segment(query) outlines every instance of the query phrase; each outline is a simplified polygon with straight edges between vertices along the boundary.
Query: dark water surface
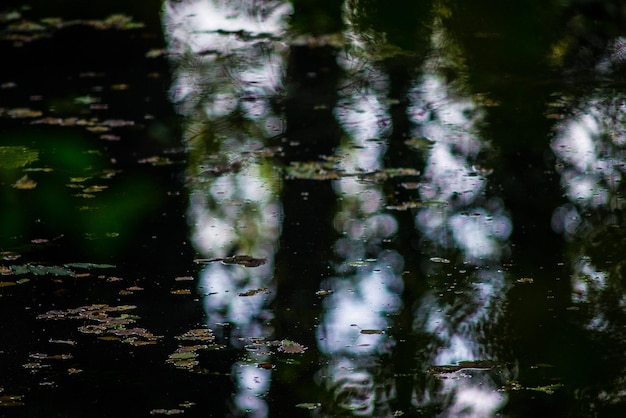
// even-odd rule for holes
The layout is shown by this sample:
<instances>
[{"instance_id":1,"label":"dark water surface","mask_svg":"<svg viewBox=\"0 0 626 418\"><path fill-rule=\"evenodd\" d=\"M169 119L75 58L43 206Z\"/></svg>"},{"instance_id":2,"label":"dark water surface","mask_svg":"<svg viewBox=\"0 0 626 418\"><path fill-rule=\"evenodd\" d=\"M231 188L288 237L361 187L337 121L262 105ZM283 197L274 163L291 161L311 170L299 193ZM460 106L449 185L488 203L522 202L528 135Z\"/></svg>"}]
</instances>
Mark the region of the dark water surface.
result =
<instances>
[{"instance_id":1,"label":"dark water surface","mask_svg":"<svg viewBox=\"0 0 626 418\"><path fill-rule=\"evenodd\" d=\"M164 415L247 417L611 417L626 416L626 297L623 177L626 173L626 5L619 2L585 1L520 2L470 1L243 1L185 0L129 2L5 4L0 18L0 417L110 417Z\"/></svg>"}]
</instances>

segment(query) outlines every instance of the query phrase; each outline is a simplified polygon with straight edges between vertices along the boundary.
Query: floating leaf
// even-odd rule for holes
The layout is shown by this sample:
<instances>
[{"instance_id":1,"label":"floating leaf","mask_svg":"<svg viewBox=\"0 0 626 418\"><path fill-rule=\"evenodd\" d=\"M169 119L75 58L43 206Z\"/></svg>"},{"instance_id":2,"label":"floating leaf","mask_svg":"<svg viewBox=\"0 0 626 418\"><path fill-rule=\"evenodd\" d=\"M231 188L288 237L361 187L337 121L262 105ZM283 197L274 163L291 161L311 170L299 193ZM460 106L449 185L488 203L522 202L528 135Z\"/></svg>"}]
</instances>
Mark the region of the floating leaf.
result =
<instances>
[{"instance_id":1,"label":"floating leaf","mask_svg":"<svg viewBox=\"0 0 626 418\"><path fill-rule=\"evenodd\" d=\"M68 264L64 264L64 266L70 268L91 269L104 269L113 268L117 267L115 265L107 264L82 263L66 263Z\"/></svg>"},{"instance_id":2,"label":"floating leaf","mask_svg":"<svg viewBox=\"0 0 626 418\"><path fill-rule=\"evenodd\" d=\"M420 187L420 183L414 182L403 182L405 183L400 183L400 186L408 190L414 190L419 188Z\"/></svg>"},{"instance_id":3,"label":"floating leaf","mask_svg":"<svg viewBox=\"0 0 626 418\"><path fill-rule=\"evenodd\" d=\"M100 101L100 98L95 97L88 95L87 96L83 96L77 97L74 99L74 103L86 105L97 103Z\"/></svg>"},{"instance_id":4,"label":"floating leaf","mask_svg":"<svg viewBox=\"0 0 626 418\"><path fill-rule=\"evenodd\" d=\"M176 351L168 356L166 363L173 364L175 367L185 369L192 369L200 363L197 360L198 355L197 351L209 348L207 345L194 345L192 346L179 346Z\"/></svg>"},{"instance_id":5,"label":"floating leaf","mask_svg":"<svg viewBox=\"0 0 626 418\"><path fill-rule=\"evenodd\" d=\"M210 329L204 328L198 329L192 329L188 331L181 335L175 337L176 339L181 340L187 340L208 342L212 342L215 338Z\"/></svg>"},{"instance_id":6,"label":"floating leaf","mask_svg":"<svg viewBox=\"0 0 626 418\"><path fill-rule=\"evenodd\" d=\"M423 137L419 137L417 138L412 138L408 140L405 141L405 144L412 148L412 149L422 151L431 148L435 143L435 142L427 138Z\"/></svg>"},{"instance_id":7,"label":"floating leaf","mask_svg":"<svg viewBox=\"0 0 626 418\"><path fill-rule=\"evenodd\" d=\"M270 293L267 288L259 288L257 289L249 290L245 292L237 294L239 295L237 296L242 296L244 297L251 296L255 295L259 293L266 293L266 294Z\"/></svg>"},{"instance_id":8,"label":"floating leaf","mask_svg":"<svg viewBox=\"0 0 626 418\"><path fill-rule=\"evenodd\" d=\"M24 175L13 184L12 187L17 189L26 190L34 189L37 185L38 184L28 177L28 175Z\"/></svg>"},{"instance_id":9,"label":"floating leaf","mask_svg":"<svg viewBox=\"0 0 626 418\"><path fill-rule=\"evenodd\" d=\"M235 256L222 258L208 259L195 259L194 262L197 263L208 263L220 261L226 264L236 264L241 265L247 267L257 267L266 264L267 260L266 258L254 258L250 256L246 255L239 255Z\"/></svg>"},{"instance_id":10,"label":"floating leaf","mask_svg":"<svg viewBox=\"0 0 626 418\"><path fill-rule=\"evenodd\" d=\"M511 391L522 390L523 388L519 382L515 381L507 381L500 389L499 387L499 391Z\"/></svg>"},{"instance_id":11,"label":"floating leaf","mask_svg":"<svg viewBox=\"0 0 626 418\"><path fill-rule=\"evenodd\" d=\"M254 258L250 256L244 255L237 255L237 256L222 258L222 262L226 264L236 264L241 265L247 267L257 267L266 264L267 259L263 258Z\"/></svg>"},{"instance_id":12,"label":"floating leaf","mask_svg":"<svg viewBox=\"0 0 626 418\"><path fill-rule=\"evenodd\" d=\"M7 113L9 117L14 118L31 118L40 117L42 114L42 112L37 110L33 110L28 108L13 108L15 109L10 109Z\"/></svg>"},{"instance_id":13,"label":"floating leaf","mask_svg":"<svg viewBox=\"0 0 626 418\"><path fill-rule=\"evenodd\" d=\"M558 383L560 384L555 384L543 386L535 387L531 387L525 388L528 390L546 393L546 394L551 395L555 392L555 390L562 388L565 385Z\"/></svg>"},{"instance_id":14,"label":"floating leaf","mask_svg":"<svg viewBox=\"0 0 626 418\"><path fill-rule=\"evenodd\" d=\"M16 282L0 281L0 288L5 287L7 287L17 285L17 283Z\"/></svg>"},{"instance_id":15,"label":"floating leaf","mask_svg":"<svg viewBox=\"0 0 626 418\"><path fill-rule=\"evenodd\" d=\"M0 396L0 407L6 407L21 406L24 404L20 401L22 400L22 396L20 395L2 395L4 396Z\"/></svg>"},{"instance_id":16,"label":"floating leaf","mask_svg":"<svg viewBox=\"0 0 626 418\"><path fill-rule=\"evenodd\" d=\"M368 265L368 262L363 260L358 260L354 261L348 262L348 265L352 267L364 267Z\"/></svg>"},{"instance_id":17,"label":"floating leaf","mask_svg":"<svg viewBox=\"0 0 626 418\"><path fill-rule=\"evenodd\" d=\"M83 325L78 328L79 332L89 334L102 335L101 339L112 340L122 340L122 342L137 346L139 345L154 344L163 336L156 336L145 329L137 327L131 328L126 328L127 325L134 323L139 317L123 313L118 316L111 316L111 312L123 312L137 308L133 305L127 305L111 306L104 304L93 305L63 310L53 310L37 316L37 319L57 320L70 319L79 319L96 321L96 324L89 324ZM121 337L126 337L123 341Z\"/></svg>"},{"instance_id":18,"label":"floating leaf","mask_svg":"<svg viewBox=\"0 0 626 418\"><path fill-rule=\"evenodd\" d=\"M361 329L360 332L360 334L369 335L382 334L386 333L382 330L370 329Z\"/></svg>"},{"instance_id":19,"label":"floating leaf","mask_svg":"<svg viewBox=\"0 0 626 418\"><path fill-rule=\"evenodd\" d=\"M0 252L0 259L9 261L13 261L18 259L22 256L18 253L17 253L10 251L2 251L4 252Z\"/></svg>"},{"instance_id":20,"label":"floating leaf","mask_svg":"<svg viewBox=\"0 0 626 418\"><path fill-rule=\"evenodd\" d=\"M301 344L288 340L282 340L280 346L279 344L278 351L279 351L290 354L301 354L305 352L307 348Z\"/></svg>"},{"instance_id":21,"label":"floating leaf","mask_svg":"<svg viewBox=\"0 0 626 418\"><path fill-rule=\"evenodd\" d=\"M66 340L50 339L49 342L51 343L64 344L71 345L75 345L77 344L76 341L70 340Z\"/></svg>"},{"instance_id":22,"label":"floating leaf","mask_svg":"<svg viewBox=\"0 0 626 418\"><path fill-rule=\"evenodd\" d=\"M0 168L17 168L25 166L38 160L39 156L39 152L24 146L0 146Z\"/></svg>"},{"instance_id":23,"label":"floating leaf","mask_svg":"<svg viewBox=\"0 0 626 418\"><path fill-rule=\"evenodd\" d=\"M191 290L189 289L177 289L179 290L174 290L170 291L171 294L176 295L189 295L191 294Z\"/></svg>"},{"instance_id":24,"label":"floating leaf","mask_svg":"<svg viewBox=\"0 0 626 418\"><path fill-rule=\"evenodd\" d=\"M95 193L100 192L108 188L108 186L104 185L95 185L84 188L83 191L85 193Z\"/></svg>"},{"instance_id":25,"label":"floating leaf","mask_svg":"<svg viewBox=\"0 0 626 418\"><path fill-rule=\"evenodd\" d=\"M534 279L529 277L525 277L517 280L517 283L524 284L530 284L534 282Z\"/></svg>"},{"instance_id":26,"label":"floating leaf","mask_svg":"<svg viewBox=\"0 0 626 418\"><path fill-rule=\"evenodd\" d=\"M181 409L154 409L150 411L151 416L152 415L174 415L183 414L185 411Z\"/></svg>"},{"instance_id":27,"label":"floating leaf","mask_svg":"<svg viewBox=\"0 0 626 418\"><path fill-rule=\"evenodd\" d=\"M143 164L150 164L154 166L158 166L171 165L173 164L173 161L166 157L155 156L151 156L153 157L150 157L138 160L138 163Z\"/></svg>"},{"instance_id":28,"label":"floating leaf","mask_svg":"<svg viewBox=\"0 0 626 418\"><path fill-rule=\"evenodd\" d=\"M490 370L501 365L502 364L491 360L475 360L473 361L461 361L456 365L440 365L432 366L428 368L428 373L436 375L441 374L454 373L464 369L486 370Z\"/></svg>"},{"instance_id":29,"label":"floating leaf","mask_svg":"<svg viewBox=\"0 0 626 418\"><path fill-rule=\"evenodd\" d=\"M51 274L57 276L73 276L74 272L71 270L61 266L48 266L28 264L18 265L10 266L11 271L16 275L29 274L40 275L44 275Z\"/></svg>"},{"instance_id":30,"label":"floating leaf","mask_svg":"<svg viewBox=\"0 0 626 418\"><path fill-rule=\"evenodd\" d=\"M175 353L170 355L169 358L173 360L183 360L197 357L197 353L193 352L183 352L181 353Z\"/></svg>"},{"instance_id":31,"label":"floating leaf","mask_svg":"<svg viewBox=\"0 0 626 418\"><path fill-rule=\"evenodd\" d=\"M443 207L448 205L448 202L438 201L411 201L407 202L404 202L397 205L390 205L386 206L386 209L391 210L405 210L414 208L435 207Z\"/></svg>"},{"instance_id":32,"label":"floating leaf","mask_svg":"<svg viewBox=\"0 0 626 418\"><path fill-rule=\"evenodd\" d=\"M146 58L156 58L161 56L167 54L167 51L164 49L150 49L145 55Z\"/></svg>"},{"instance_id":33,"label":"floating leaf","mask_svg":"<svg viewBox=\"0 0 626 418\"><path fill-rule=\"evenodd\" d=\"M51 366L50 365L39 363L41 362L30 362L22 365L23 368L34 370L46 368Z\"/></svg>"},{"instance_id":34,"label":"floating leaf","mask_svg":"<svg viewBox=\"0 0 626 418\"><path fill-rule=\"evenodd\" d=\"M302 403L294 405L298 408L313 410L317 409L321 407L321 403Z\"/></svg>"},{"instance_id":35,"label":"floating leaf","mask_svg":"<svg viewBox=\"0 0 626 418\"><path fill-rule=\"evenodd\" d=\"M379 181L385 180L389 178L405 176L420 176L420 171L410 168L386 168L371 172L355 172L349 173L337 167L337 162L336 158L326 157L324 161L292 162L290 166L285 168L286 179L330 180L348 177L357 177L364 180Z\"/></svg>"}]
</instances>

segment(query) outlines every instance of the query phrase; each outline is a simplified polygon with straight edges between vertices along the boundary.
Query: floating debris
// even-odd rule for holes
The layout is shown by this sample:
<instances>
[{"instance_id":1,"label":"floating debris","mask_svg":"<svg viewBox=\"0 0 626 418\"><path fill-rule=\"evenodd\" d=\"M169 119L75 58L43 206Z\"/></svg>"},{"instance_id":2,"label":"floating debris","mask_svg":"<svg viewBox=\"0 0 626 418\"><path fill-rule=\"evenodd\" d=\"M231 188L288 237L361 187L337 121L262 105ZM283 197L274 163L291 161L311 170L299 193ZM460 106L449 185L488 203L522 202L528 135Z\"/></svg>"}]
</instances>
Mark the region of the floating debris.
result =
<instances>
[{"instance_id":1,"label":"floating debris","mask_svg":"<svg viewBox=\"0 0 626 418\"><path fill-rule=\"evenodd\" d=\"M72 346L77 344L76 341L72 340L65 340L53 339L49 339L49 343L61 344L72 345Z\"/></svg>"},{"instance_id":2,"label":"floating debris","mask_svg":"<svg viewBox=\"0 0 626 418\"><path fill-rule=\"evenodd\" d=\"M517 280L517 283L524 284L530 284L534 282L534 279L529 277L525 277Z\"/></svg>"},{"instance_id":3,"label":"floating debris","mask_svg":"<svg viewBox=\"0 0 626 418\"><path fill-rule=\"evenodd\" d=\"M0 168L9 168L7 169L23 167L38 160L39 156L38 151L29 148L25 146L0 146Z\"/></svg>"},{"instance_id":4,"label":"floating debris","mask_svg":"<svg viewBox=\"0 0 626 418\"><path fill-rule=\"evenodd\" d=\"M291 165L285 168L285 175L287 179L325 180L335 180L341 178L352 177L356 177L363 180L378 181L382 181L390 178L406 176L412 177L421 175L420 171L410 168L386 168L370 172L356 172L348 173L337 167L337 157L326 157L325 161L316 161L292 162Z\"/></svg>"},{"instance_id":5,"label":"floating debris","mask_svg":"<svg viewBox=\"0 0 626 418\"><path fill-rule=\"evenodd\" d=\"M549 385L534 387L530 387L524 388L527 390L541 392L550 395L554 394L555 391L563 387L564 387L564 385L560 383L556 383L558 384L553 384Z\"/></svg>"},{"instance_id":6,"label":"floating debris","mask_svg":"<svg viewBox=\"0 0 626 418\"><path fill-rule=\"evenodd\" d=\"M0 407L7 407L20 406L24 405L22 401L22 395L2 395L4 396L0 396Z\"/></svg>"},{"instance_id":7,"label":"floating debris","mask_svg":"<svg viewBox=\"0 0 626 418\"><path fill-rule=\"evenodd\" d=\"M195 341L212 342L214 341L215 337L210 329L204 328L198 329L192 329L186 332L181 335L175 337L176 339L181 340Z\"/></svg>"},{"instance_id":8,"label":"floating debris","mask_svg":"<svg viewBox=\"0 0 626 418\"><path fill-rule=\"evenodd\" d=\"M4 281L0 281L0 288L5 287L7 287L17 285L17 283L15 282Z\"/></svg>"},{"instance_id":9,"label":"floating debris","mask_svg":"<svg viewBox=\"0 0 626 418\"><path fill-rule=\"evenodd\" d=\"M553 384L549 385L532 387L526 387L522 386L519 382L515 381L507 381L503 386L498 389L500 391L513 391L526 390L540 392L550 395L554 394L555 391L565 386L560 383Z\"/></svg>"},{"instance_id":10,"label":"floating debris","mask_svg":"<svg viewBox=\"0 0 626 418\"><path fill-rule=\"evenodd\" d=\"M278 352L283 352L289 354L301 354L305 352L308 348L301 344L288 340L282 340L278 348Z\"/></svg>"},{"instance_id":11,"label":"floating debris","mask_svg":"<svg viewBox=\"0 0 626 418\"><path fill-rule=\"evenodd\" d=\"M176 290L171 290L170 293L174 295L191 295L192 293L190 289L178 289Z\"/></svg>"},{"instance_id":12,"label":"floating debris","mask_svg":"<svg viewBox=\"0 0 626 418\"><path fill-rule=\"evenodd\" d=\"M185 411L181 409L154 409L150 411L150 415L176 415L183 414Z\"/></svg>"},{"instance_id":13,"label":"floating debris","mask_svg":"<svg viewBox=\"0 0 626 418\"><path fill-rule=\"evenodd\" d=\"M30 190L36 188L37 184L37 183L28 177L28 175L24 175L13 184L12 185L13 188L17 189L26 190Z\"/></svg>"},{"instance_id":14,"label":"floating debris","mask_svg":"<svg viewBox=\"0 0 626 418\"><path fill-rule=\"evenodd\" d=\"M117 267L115 265L107 264L84 263L83 263L68 263L63 265L66 267L71 268L90 269L94 268L99 269L104 269L113 268Z\"/></svg>"},{"instance_id":15,"label":"floating debris","mask_svg":"<svg viewBox=\"0 0 626 418\"><path fill-rule=\"evenodd\" d=\"M421 184L416 182L402 182L404 183L400 183L400 186L408 190L414 190L419 188Z\"/></svg>"},{"instance_id":16,"label":"floating debris","mask_svg":"<svg viewBox=\"0 0 626 418\"><path fill-rule=\"evenodd\" d=\"M370 335L383 334L385 333L384 330L370 329L361 329L359 334Z\"/></svg>"},{"instance_id":17,"label":"floating debris","mask_svg":"<svg viewBox=\"0 0 626 418\"><path fill-rule=\"evenodd\" d=\"M378 335L386 333L383 331L385 330L371 329L365 329L361 328L358 324L350 324L351 327L354 327L359 328L360 332L360 334L367 335Z\"/></svg>"},{"instance_id":18,"label":"floating debris","mask_svg":"<svg viewBox=\"0 0 626 418\"><path fill-rule=\"evenodd\" d=\"M404 143L411 148L415 150L421 151L432 148L435 143L435 141L433 141L425 137L415 137L417 138L412 138L405 141Z\"/></svg>"},{"instance_id":19,"label":"floating debris","mask_svg":"<svg viewBox=\"0 0 626 418\"><path fill-rule=\"evenodd\" d=\"M238 296L247 297L247 296L251 296L261 293L263 293L267 294L272 293L266 288L259 288L257 289L249 290L245 292L239 293Z\"/></svg>"},{"instance_id":20,"label":"floating debris","mask_svg":"<svg viewBox=\"0 0 626 418\"><path fill-rule=\"evenodd\" d=\"M440 365L432 366L428 368L428 373L435 375L454 373L464 369L485 370L490 370L503 365L502 364L491 360L476 360L474 361L461 361L454 365Z\"/></svg>"},{"instance_id":21,"label":"floating debris","mask_svg":"<svg viewBox=\"0 0 626 418\"><path fill-rule=\"evenodd\" d=\"M437 257L432 257L431 256L430 261L436 263L440 263L449 264L450 262L450 260L445 258Z\"/></svg>"},{"instance_id":22,"label":"floating debris","mask_svg":"<svg viewBox=\"0 0 626 418\"><path fill-rule=\"evenodd\" d=\"M116 340L128 344L136 346L156 344L157 341L164 337L155 335L144 328L137 327L129 328L125 326L134 324L139 317L135 315L131 315L123 312L137 308L133 305L127 305L111 306L104 304L95 304L93 305L63 310L53 310L37 316L37 319L54 320L79 319L95 321L97 324L88 324L80 326L78 331L85 334L91 334L98 335L100 339L109 340ZM111 312L122 312L119 316L110 316Z\"/></svg>"},{"instance_id":23,"label":"floating debris","mask_svg":"<svg viewBox=\"0 0 626 418\"><path fill-rule=\"evenodd\" d=\"M444 201L410 201L408 202L404 202L397 205L387 205L386 208L388 210L404 210L416 208L439 207L444 207L448 206L448 203Z\"/></svg>"},{"instance_id":24,"label":"floating debris","mask_svg":"<svg viewBox=\"0 0 626 418\"><path fill-rule=\"evenodd\" d=\"M207 349L210 347L207 345L194 345L190 346L179 346L174 353L170 354L167 359L165 363L172 364L178 368L185 369L189 370L195 368L199 363L197 359L198 355L199 355L197 351L203 349Z\"/></svg>"},{"instance_id":25,"label":"floating debris","mask_svg":"<svg viewBox=\"0 0 626 418\"><path fill-rule=\"evenodd\" d=\"M225 264L234 264L241 265L245 267L257 267L266 264L267 260L266 258L256 258L246 255L239 255L235 256L222 258L208 259L195 259L193 262L203 264L220 261Z\"/></svg>"},{"instance_id":26,"label":"floating debris","mask_svg":"<svg viewBox=\"0 0 626 418\"><path fill-rule=\"evenodd\" d=\"M28 108L15 108L7 110L7 115L11 118L17 119L28 118L34 118L42 116L43 113L41 111L35 110Z\"/></svg>"},{"instance_id":27,"label":"floating debris","mask_svg":"<svg viewBox=\"0 0 626 418\"><path fill-rule=\"evenodd\" d=\"M43 359L52 360L65 360L72 359L73 355L69 353L65 354L51 355L49 355L45 353L30 353L29 357L36 360L45 360Z\"/></svg>"},{"instance_id":28,"label":"floating debris","mask_svg":"<svg viewBox=\"0 0 626 418\"><path fill-rule=\"evenodd\" d=\"M302 403L294 405L298 408L313 410L317 409L321 407L321 403Z\"/></svg>"}]
</instances>

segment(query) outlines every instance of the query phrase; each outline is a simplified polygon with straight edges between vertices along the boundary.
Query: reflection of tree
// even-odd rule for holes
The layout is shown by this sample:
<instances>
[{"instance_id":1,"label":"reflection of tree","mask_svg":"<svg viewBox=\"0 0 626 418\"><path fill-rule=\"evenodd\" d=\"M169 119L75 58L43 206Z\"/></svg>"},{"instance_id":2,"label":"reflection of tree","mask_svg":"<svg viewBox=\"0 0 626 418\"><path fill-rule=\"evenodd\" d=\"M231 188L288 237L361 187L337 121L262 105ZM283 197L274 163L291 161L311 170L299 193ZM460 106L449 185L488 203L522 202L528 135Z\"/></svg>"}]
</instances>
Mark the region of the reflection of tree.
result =
<instances>
[{"instance_id":1,"label":"reflection of tree","mask_svg":"<svg viewBox=\"0 0 626 418\"><path fill-rule=\"evenodd\" d=\"M356 416L379 416L391 414L395 407L448 416L489 416L502 406L505 396L494 391L511 375L505 370L471 372L472 378L443 379L425 372L429 365L452 364L462 360L498 359L498 342L488 343L501 312L500 302L506 286L502 273L481 270L481 265L498 263L512 226L500 199L484 197L488 171L476 163L485 145L473 135L481 116L472 99L465 98L461 89L451 95L445 78L438 71L459 61L437 50L437 61L423 61L418 70L399 72L388 65L402 56L414 66L414 52L397 49L387 56L363 59L363 51L389 51L389 43L375 31L348 34L344 36L356 44L346 46L342 61L348 75L342 97L335 112L348 137L336 152L346 172L379 170L384 162L394 165L414 164L418 169L424 160L425 171L414 199L432 206L416 210L415 222L424 243L420 248L428 256L417 263L410 259L409 268L418 268L418 273L408 271L402 276L409 245L398 247L399 251L386 249L387 244L408 231L398 231L398 218L384 211L387 198L381 185L349 178L338 180L335 187L342 199L334 225L343 237L336 241L335 251L340 261L334 266L335 274L324 283L335 292L324 300L325 315L319 328L322 352L334 360L319 372L335 399L335 405L351 410ZM392 296L406 285L416 290L415 280L423 280L426 276L434 290L418 292L405 308ZM412 317L413 337L394 332L401 324L390 320L391 313ZM427 136L427 148L411 153L404 143L404 139ZM383 365L386 358L400 353L419 360L417 374L404 357L394 359L392 368ZM436 32L433 46L430 38L422 39L428 46L417 46L414 50L435 50L444 33ZM394 108L392 118L388 98L391 88L400 105ZM464 266L458 272L455 248L460 251ZM413 388L406 389L407 372L412 377ZM353 8L349 13L368 13L372 10ZM363 334L362 329L378 330L382 333ZM417 345L406 350L406 338ZM349 377L345 372L346 367L354 371Z\"/></svg>"},{"instance_id":2,"label":"reflection of tree","mask_svg":"<svg viewBox=\"0 0 626 418\"><path fill-rule=\"evenodd\" d=\"M571 296L574 324L580 327L575 353L583 361L573 372L577 386L577 404L582 415L621 415L624 407L623 395L626 388L624 354L626 335L622 327L626 322L624 303L626 292L624 277L623 249L626 238L622 232L624 203L623 199L626 150L626 119L624 115L625 96L610 86L621 78L624 66L624 38L619 36L623 33L624 13L599 2L590 2L582 8L571 9L569 25L571 30L561 41L563 71L574 81L585 77L587 83L572 90L573 94L564 95L553 111L562 118L555 127L551 147L557 159L556 167L567 201L554 209L550 226L568 241L568 259L571 270Z\"/></svg>"},{"instance_id":3,"label":"reflection of tree","mask_svg":"<svg viewBox=\"0 0 626 418\"><path fill-rule=\"evenodd\" d=\"M601 353L606 358L604 362L595 366L598 370L591 372L586 368L582 369L587 376L580 400L582 405L588 405L589 411L608 411L624 405L622 395L626 387L623 372L626 367L622 354L626 337L623 326L626 321L624 310L626 287L624 272L623 250L626 238L620 228L624 223L623 210L624 174L626 123L622 110L625 97L621 95L613 96L612 92L598 89L581 98L569 115L559 125L551 146L559 160L559 169L562 185L570 202L555 209L552 219L552 227L566 237L570 243L572 275L572 299L575 304L574 308L583 310L580 319L586 331L584 349L587 355L596 357ZM606 61L606 56L599 59Z\"/></svg>"},{"instance_id":4,"label":"reflection of tree","mask_svg":"<svg viewBox=\"0 0 626 418\"><path fill-rule=\"evenodd\" d=\"M256 396L264 392L278 405L309 396L311 368L329 397L317 415L387 416L396 410L443 416L492 416L509 401L523 403L526 396L497 390L517 387L507 380L528 378L532 364L554 361L565 378L583 352L596 353L589 342L596 340L622 342L624 321L620 225L622 221L623 99L619 93L607 101L604 91L584 91L554 110L549 89L529 77L553 78L550 68L566 67L585 38L553 30L556 22L580 22L557 2L518 4L419 2L398 9L377 1L349 1L344 4L344 45L336 35L318 35L339 29L337 3L309 22L300 15L291 20L294 29L317 35L285 43L285 14L314 8L312 2L229 2L168 2L165 15L176 71L171 95L187 119L185 137L190 150L190 216L196 246L206 259L242 254L268 258L268 264L255 269L211 263L202 271L208 320L232 324L231 346L242 349L252 336L286 335L309 346L306 359L313 359L315 343L326 363L305 362L297 369L259 370L243 360L232 367L237 383L235 414L250 408L261 417L269 405ZM274 137L288 163L324 159L328 166L337 165L333 182L298 178L279 181L279 171L263 157L274 153L266 139ZM571 349L562 337L561 307L539 293L568 293L567 271L573 270L573 296L587 327L570 335L583 335L583 348ZM623 39L597 41L604 52L593 51L593 68L605 78L621 67ZM579 396L597 403L618 404L624 383L616 374L624 368L620 362L609 383L599 384L599 374L593 375L592 389ZM422 178L378 179L356 175L401 167L421 170ZM535 277L535 287L510 286L505 260L515 259L513 270ZM561 232L570 240L569 265L553 266L563 251ZM490 365L466 370L453 368L460 360ZM404 33L395 19L416 21L414 32ZM504 318L515 325L513 337L503 335ZM235 297L253 288L269 290L250 297ZM317 290L323 307L319 317L313 297ZM553 132L552 156L546 138ZM325 21L327 26L311 27L313 21ZM556 154L559 177L552 174ZM560 193L559 180L566 192L567 203ZM521 344L505 346L514 338ZM271 357L259 354L257 362Z\"/></svg>"},{"instance_id":5,"label":"reflection of tree","mask_svg":"<svg viewBox=\"0 0 626 418\"><path fill-rule=\"evenodd\" d=\"M202 270L200 283L209 324L213 329L218 323L226 329L223 337L233 347L242 348L250 343L249 337L268 338L274 332L267 322L273 317L268 305L275 286L273 282L274 255L281 226L282 209L277 197L278 189L277 174L272 166L260 159L267 153L263 139L274 135L282 130L281 117L275 113L272 101L282 88L283 68L283 48L275 41L283 29L285 16L291 9L287 2L265 2L262 6L247 2L210 2L189 1L165 3L164 22L175 72L171 91L173 100L186 118L185 140L190 156L188 183L190 190L189 217L194 245L203 258L214 259L239 254L268 259L266 264L252 268L212 262ZM268 361L267 353L261 353L231 365L238 391L233 395L232 413L239 415L247 411L250 416L267 416L267 404L257 396L268 391L271 371L257 368L256 362Z\"/></svg>"}]
</instances>

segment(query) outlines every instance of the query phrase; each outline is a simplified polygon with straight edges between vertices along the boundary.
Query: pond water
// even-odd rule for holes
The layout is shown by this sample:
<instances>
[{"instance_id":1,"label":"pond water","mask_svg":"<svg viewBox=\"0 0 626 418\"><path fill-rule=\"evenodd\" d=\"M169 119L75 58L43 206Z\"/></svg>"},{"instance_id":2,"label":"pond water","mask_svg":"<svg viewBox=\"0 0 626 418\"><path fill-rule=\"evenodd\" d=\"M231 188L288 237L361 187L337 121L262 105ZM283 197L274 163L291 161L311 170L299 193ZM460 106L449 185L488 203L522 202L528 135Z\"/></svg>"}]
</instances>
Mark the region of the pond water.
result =
<instances>
[{"instance_id":1,"label":"pond water","mask_svg":"<svg viewBox=\"0 0 626 418\"><path fill-rule=\"evenodd\" d=\"M86 8L79 2L6 4L0 12L0 220L0 415L28 417L105 417L171 415L225 417L392 417L613 417L626 415L626 311L624 183L626 168L626 9L608 1L567 1L510 3L485 1L325 1L182 0L130 2L112 1Z\"/></svg>"}]
</instances>

